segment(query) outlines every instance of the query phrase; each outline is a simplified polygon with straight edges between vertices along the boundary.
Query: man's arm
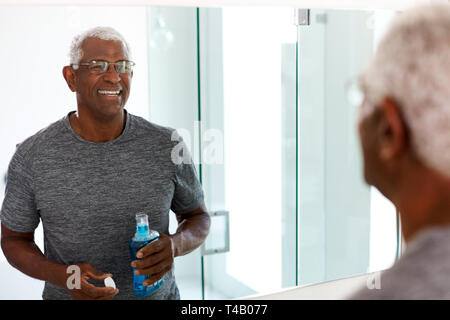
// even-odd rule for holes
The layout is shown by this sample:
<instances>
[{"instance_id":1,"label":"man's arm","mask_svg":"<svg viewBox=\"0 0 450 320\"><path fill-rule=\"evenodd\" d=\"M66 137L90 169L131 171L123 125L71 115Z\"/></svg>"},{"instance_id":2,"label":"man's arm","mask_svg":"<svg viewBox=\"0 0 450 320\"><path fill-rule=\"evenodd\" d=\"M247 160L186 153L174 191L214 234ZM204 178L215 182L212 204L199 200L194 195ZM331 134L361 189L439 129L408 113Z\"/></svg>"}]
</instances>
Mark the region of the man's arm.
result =
<instances>
[{"instance_id":1,"label":"man's arm","mask_svg":"<svg viewBox=\"0 0 450 320\"><path fill-rule=\"evenodd\" d=\"M66 271L66 266L52 262L45 257L34 241L34 232L24 233L15 232L7 228L2 223L1 228L1 247L6 258L11 265L27 275L34 278L52 283L60 287L65 287L65 280L67 276Z\"/></svg>"},{"instance_id":2,"label":"man's arm","mask_svg":"<svg viewBox=\"0 0 450 320\"><path fill-rule=\"evenodd\" d=\"M205 206L204 201L201 206L192 212L182 215L177 215L178 225L176 233L171 236L173 244L174 253L174 257L185 255L199 247L204 241L209 233L210 225L210 217Z\"/></svg>"},{"instance_id":3,"label":"man's arm","mask_svg":"<svg viewBox=\"0 0 450 320\"><path fill-rule=\"evenodd\" d=\"M144 281L144 285L150 285L162 278L162 276L172 268L174 257L184 255L198 248L204 241L209 233L210 225L210 217L203 202L200 207L189 213L181 215L177 215L177 219L179 224L176 233L172 235L168 235L160 234L160 240L151 243L138 251L137 256L140 260L133 261L131 265L136 268L136 274L145 275L150 277Z\"/></svg>"},{"instance_id":4,"label":"man's arm","mask_svg":"<svg viewBox=\"0 0 450 320\"><path fill-rule=\"evenodd\" d=\"M101 281L111 274L103 274L95 269L88 263L78 264L80 271L80 287L70 290L67 287L67 278L69 277L66 265L56 263L46 258L34 241L34 232L24 233L15 232L7 228L1 223L1 247L6 258L11 265L20 271L31 277L51 283L67 290L73 299L111 299L118 293L118 289L102 287L96 287L86 281L91 278Z\"/></svg>"}]
</instances>

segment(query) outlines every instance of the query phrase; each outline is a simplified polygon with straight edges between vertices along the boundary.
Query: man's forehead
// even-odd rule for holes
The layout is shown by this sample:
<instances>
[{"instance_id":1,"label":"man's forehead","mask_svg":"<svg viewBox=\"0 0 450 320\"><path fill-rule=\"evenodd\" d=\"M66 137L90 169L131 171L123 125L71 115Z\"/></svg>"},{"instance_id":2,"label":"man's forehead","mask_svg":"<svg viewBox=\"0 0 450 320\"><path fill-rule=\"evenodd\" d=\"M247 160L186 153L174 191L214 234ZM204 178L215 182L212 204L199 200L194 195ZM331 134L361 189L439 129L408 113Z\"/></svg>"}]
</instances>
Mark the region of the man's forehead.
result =
<instances>
[{"instance_id":1,"label":"man's forehead","mask_svg":"<svg viewBox=\"0 0 450 320\"><path fill-rule=\"evenodd\" d=\"M84 40L81 47L83 52L83 56L82 59L94 59L92 58L103 59L112 58L119 59L128 58L128 53L125 46L122 41L118 40L107 40L96 38L91 37Z\"/></svg>"}]
</instances>

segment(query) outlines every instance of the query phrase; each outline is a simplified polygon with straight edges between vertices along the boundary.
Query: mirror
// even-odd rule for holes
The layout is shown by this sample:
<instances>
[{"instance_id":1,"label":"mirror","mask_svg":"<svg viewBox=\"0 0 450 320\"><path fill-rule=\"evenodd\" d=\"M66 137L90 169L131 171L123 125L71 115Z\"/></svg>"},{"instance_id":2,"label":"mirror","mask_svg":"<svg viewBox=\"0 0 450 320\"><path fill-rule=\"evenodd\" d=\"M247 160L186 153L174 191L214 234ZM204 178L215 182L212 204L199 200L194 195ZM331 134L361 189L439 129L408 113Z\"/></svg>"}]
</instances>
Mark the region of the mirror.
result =
<instances>
[{"instance_id":1,"label":"mirror","mask_svg":"<svg viewBox=\"0 0 450 320\"><path fill-rule=\"evenodd\" d=\"M175 260L175 272L182 299L225 299L275 291L283 288L332 280L388 268L397 256L397 227L395 211L388 201L364 184L355 119L358 107L358 92L350 85L373 53L378 40L395 12L311 9L309 13L309 25L296 25L292 8L246 7L198 8L180 7L99 6L1 6L0 21L1 60L5 61L0 86L3 92L0 113L0 170L1 176L0 201L3 201L5 184L3 178L17 143L76 109L75 97L68 89L60 71L68 62L68 49L73 35L93 26L112 26L124 35L130 45L135 66L131 92L126 108L131 113L158 124L178 129L190 149L205 192L207 208L212 212L228 212L227 223L218 218L210 241L229 245L229 250L197 250ZM40 299L43 283L27 277L11 267L0 253L0 289L0 299ZM43 232L41 224L36 231L36 242L43 251ZM172 213L170 232L175 232L176 222Z\"/></svg>"}]
</instances>

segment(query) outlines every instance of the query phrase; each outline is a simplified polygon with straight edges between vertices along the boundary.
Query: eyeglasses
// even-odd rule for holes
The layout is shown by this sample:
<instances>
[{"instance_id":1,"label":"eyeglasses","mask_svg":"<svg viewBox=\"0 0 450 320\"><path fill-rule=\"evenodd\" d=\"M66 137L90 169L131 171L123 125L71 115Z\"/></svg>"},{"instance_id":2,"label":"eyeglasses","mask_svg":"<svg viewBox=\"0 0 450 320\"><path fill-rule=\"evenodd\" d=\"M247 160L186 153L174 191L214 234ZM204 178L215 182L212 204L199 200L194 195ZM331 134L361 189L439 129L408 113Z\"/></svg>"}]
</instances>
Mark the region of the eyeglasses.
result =
<instances>
[{"instance_id":1,"label":"eyeglasses","mask_svg":"<svg viewBox=\"0 0 450 320\"><path fill-rule=\"evenodd\" d=\"M72 64L71 66L76 70L81 66L86 66L90 73L95 74L100 74L106 72L109 68L109 64L113 64L116 72L121 74L124 73L131 73L135 64L133 61L123 60L115 62L110 62L102 60L92 60L86 63Z\"/></svg>"}]
</instances>

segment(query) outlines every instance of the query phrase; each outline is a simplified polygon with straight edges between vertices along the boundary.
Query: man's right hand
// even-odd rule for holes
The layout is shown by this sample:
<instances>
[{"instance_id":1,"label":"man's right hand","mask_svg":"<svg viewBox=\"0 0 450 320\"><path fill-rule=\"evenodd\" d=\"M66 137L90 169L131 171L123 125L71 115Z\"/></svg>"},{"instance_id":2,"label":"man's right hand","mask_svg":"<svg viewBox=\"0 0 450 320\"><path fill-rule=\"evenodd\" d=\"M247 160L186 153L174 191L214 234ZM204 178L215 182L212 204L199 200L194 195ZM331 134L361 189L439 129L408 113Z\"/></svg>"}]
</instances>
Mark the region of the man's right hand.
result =
<instances>
[{"instance_id":1,"label":"man's right hand","mask_svg":"<svg viewBox=\"0 0 450 320\"><path fill-rule=\"evenodd\" d=\"M83 263L75 265L80 268L80 278L79 287L71 289L66 283L65 288L74 300L112 300L119 290L111 287L97 287L87 281L91 278L98 281L104 281L104 279L108 277L112 277L112 274L105 274L101 272L96 269L89 263Z\"/></svg>"},{"instance_id":2,"label":"man's right hand","mask_svg":"<svg viewBox=\"0 0 450 320\"><path fill-rule=\"evenodd\" d=\"M75 265L79 268L76 281L77 285L72 290L71 279L73 276L68 275L68 266L48 260L46 256L41 251L34 241L34 231L23 233L10 230L1 223L1 248L8 261L12 266L31 277L48 282L63 288L70 294L73 299L113 299L119 290L109 287L97 287L87 281L91 278L98 281L102 281L112 274L105 274L95 269L90 263L83 263Z\"/></svg>"}]
</instances>

